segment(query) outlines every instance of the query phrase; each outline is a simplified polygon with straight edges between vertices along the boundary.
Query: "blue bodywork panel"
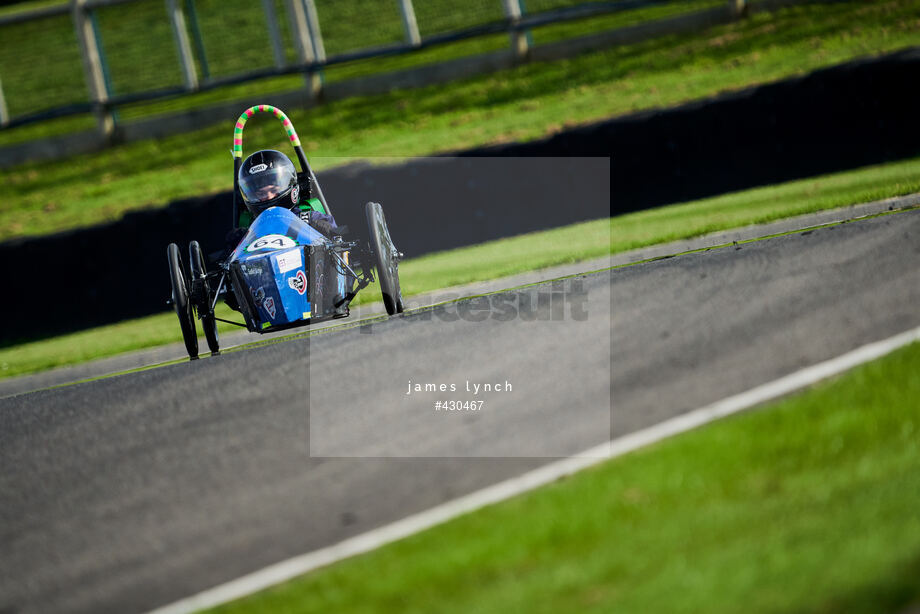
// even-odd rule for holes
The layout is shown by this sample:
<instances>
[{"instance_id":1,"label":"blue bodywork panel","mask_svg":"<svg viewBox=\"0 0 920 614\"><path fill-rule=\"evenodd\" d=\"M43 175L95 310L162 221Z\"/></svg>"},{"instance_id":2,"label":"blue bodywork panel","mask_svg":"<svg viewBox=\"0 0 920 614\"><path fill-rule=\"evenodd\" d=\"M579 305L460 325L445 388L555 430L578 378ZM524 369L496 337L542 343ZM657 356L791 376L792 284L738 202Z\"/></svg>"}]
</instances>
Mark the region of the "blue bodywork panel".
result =
<instances>
[{"instance_id":1,"label":"blue bodywork panel","mask_svg":"<svg viewBox=\"0 0 920 614\"><path fill-rule=\"evenodd\" d=\"M240 272L257 311L251 314L254 328L260 330L289 324L323 315L314 311L309 299L308 284L310 277L309 256L312 252L309 246L324 246L330 242L326 237L304 222L288 209L274 207L266 210L253 222L244 238L231 255L229 263L239 263Z\"/></svg>"}]
</instances>

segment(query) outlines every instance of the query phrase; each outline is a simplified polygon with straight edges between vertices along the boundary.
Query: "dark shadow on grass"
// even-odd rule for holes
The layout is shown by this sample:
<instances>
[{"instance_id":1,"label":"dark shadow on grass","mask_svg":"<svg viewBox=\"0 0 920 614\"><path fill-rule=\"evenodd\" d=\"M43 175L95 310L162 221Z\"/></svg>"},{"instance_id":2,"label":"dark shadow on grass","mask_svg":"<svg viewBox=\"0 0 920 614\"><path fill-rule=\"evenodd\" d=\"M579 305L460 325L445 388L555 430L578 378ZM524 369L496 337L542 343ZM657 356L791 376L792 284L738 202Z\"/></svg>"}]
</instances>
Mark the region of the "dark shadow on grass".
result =
<instances>
[{"instance_id":1,"label":"dark shadow on grass","mask_svg":"<svg viewBox=\"0 0 920 614\"><path fill-rule=\"evenodd\" d=\"M817 603L812 607L800 610L797 614L825 614L843 612L850 614L915 614L920 611L920 553L891 568L883 577L868 579L862 584L843 594L837 595Z\"/></svg>"}]
</instances>

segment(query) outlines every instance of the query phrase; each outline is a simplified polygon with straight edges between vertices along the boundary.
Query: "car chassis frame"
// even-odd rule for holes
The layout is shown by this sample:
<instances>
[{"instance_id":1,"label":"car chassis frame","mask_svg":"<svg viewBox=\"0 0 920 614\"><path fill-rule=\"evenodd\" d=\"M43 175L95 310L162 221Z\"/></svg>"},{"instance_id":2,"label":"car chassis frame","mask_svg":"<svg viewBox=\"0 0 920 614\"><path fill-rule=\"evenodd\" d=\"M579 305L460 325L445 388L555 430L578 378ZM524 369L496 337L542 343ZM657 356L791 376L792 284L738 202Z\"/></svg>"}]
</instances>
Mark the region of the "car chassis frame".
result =
<instances>
[{"instance_id":1,"label":"car chassis frame","mask_svg":"<svg viewBox=\"0 0 920 614\"><path fill-rule=\"evenodd\" d=\"M260 334L304 326L320 321L349 316L349 304L359 292L375 281L379 281L386 311L390 315L404 311L397 266L404 255L396 249L390 236L381 204L369 201L365 206L368 231L366 238L345 241L341 236L325 237L287 210L271 208L262 213L233 251L217 262L216 269L208 271L202 249L196 240L189 243L189 269L184 268L176 243L171 243L167 249L172 294L168 302L177 312L187 351L192 361L198 357L198 342L194 315L200 321L212 356L220 353L216 322L232 324ZM302 317L283 322L267 321L263 308L271 298L259 297L253 289L256 272L265 280L268 258L263 254L245 254L241 247L249 242L246 252L259 241L253 233L262 217L277 218L276 224L289 224L289 229L301 239L306 236L312 240L297 243L290 251L303 250L302 282L295 286L311 308ZM242 162L243 131L246 121L258 113L271 113L281 122L296 153L301 169L296 176L302 194L311 194L312 188L325 213L332 214L318 181L306 157L295 129L289 118L279 109L270 105L256 105L243 112L235 124L232 153L234 164L232 229L239 228L241 202L238 177ZM243 314L244 324L218 317L214 311L221 297L233 309Z\"/></svg>"}]
</instances>

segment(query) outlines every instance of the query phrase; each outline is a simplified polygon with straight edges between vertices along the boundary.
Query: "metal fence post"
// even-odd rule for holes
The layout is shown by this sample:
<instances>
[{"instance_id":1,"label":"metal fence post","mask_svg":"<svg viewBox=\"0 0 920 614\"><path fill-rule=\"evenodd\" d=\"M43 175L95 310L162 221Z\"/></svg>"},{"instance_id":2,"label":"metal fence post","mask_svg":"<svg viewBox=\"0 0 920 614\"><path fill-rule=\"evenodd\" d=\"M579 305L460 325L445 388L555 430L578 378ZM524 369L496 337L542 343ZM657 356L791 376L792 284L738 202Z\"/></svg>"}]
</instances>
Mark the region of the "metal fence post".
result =
<instances>
[{"instance_id":1,"label":"metal fence post","mask_svg":"<svg viewBox=\"0 0 920 614\"><path fill-rule=\"evenodd\" d=\"M286 59L284 51L283 44L276 14L274 0L262 0L263 8L266 18L267 27L274 58L276 68L281 69L286 65Z\"/></svg>"},{"instance_id":2,"label":"metal fence post","mask_svg":"<svg viewBox=\"0 0 920 614\"><path fill-rule=\"evenodd\" d=\"M510 33L512 51L516 59L522 59L526 57L528 53L529 46L526 33L519 30L513 30ZM512 25L519 23L522 15L520 0L502 0L506 17L508 17Z\"/></svg>"},{"instance_id":3,"label":"metal fence post","mask_svg":"<svg viewBox=\"0 0 920 614\"><path fill-rule=\"evenodd\" d=\"M98 40L86 7L86 0L71 0L71 13L78 41L80 45L83 64L91 101L95 104L97 119L100 131L106 138L110 138L114 133L114 118L112 112L105 107L109 99L102 67Z\"/></svg>"},{"instance_id":4,"label":"metal fence post","mask_svg":"<svg viewBox=\"0 0 920 614\"><path fill-rule=\"evenodd\" d=\"M298 59L301 64L308 64L315 61L315 57L307 23L306 14L302 0L286 0L286 5ZM305 76L306 85L311 97L318 97L321 92L321 79L317 73L310 71Z\"/></svg>"},{"instance_id":5,"label":"metal fence post","mask_svg":"<svg viewBox=\"0 0 920 614\"><path fill-rule=\"evenodd\" d=\"M189 24L193 38L198 62L198 67L204 80L208 80L210 76L209 66L200 27L194 0L185 0L185 10L184 15L187 14Z\"/></svg>"},{"instance_id":6,"label":"metal fence post","mask_svg":"<svg viewBox=\"0 0 920 614\"><path fill-rule=\"evenodd\" d=\"M318 15L314 0L304 0L308 28L310 36L310 40L313 48L314 56L318 62L323 62L327 59L319 23Z\"/></svg>"},{"instance_id":7,"label":"metal fence post","mask_svg":"<svg viewBox=\"0 0 920 614\"><path fill-rule=\"evenodd\" d=\"M188 36L184 15L180 6L177 0L167 0L167 8L172 26L177 47L180 63L182 68L185 86L187 90L192 91L197 90L198 86L198 78L192 54L191 45Z\"/></svg>"},{"instance_id":8,"label":"metal fence post","mask_svg":"<svg viewBox=\"0 0 920 614\"><path fill-rule=\"evenodd\" d=\"M412 0L398 0L404 28L408 42L413 46L419 46L421 42L419 30L417 23Z\"/></svg>"},{"instance_id":9,"label":"metal fence post","mask_svg":"<svg viewBox=\"0 0 920 614\"><path fill-rule=\"evenodd\" d=\"M10 118L8 109L3 91L2 85L2 81L0 81L0 127L4 127L9 124Z\"/></svg>"}]
</instances>

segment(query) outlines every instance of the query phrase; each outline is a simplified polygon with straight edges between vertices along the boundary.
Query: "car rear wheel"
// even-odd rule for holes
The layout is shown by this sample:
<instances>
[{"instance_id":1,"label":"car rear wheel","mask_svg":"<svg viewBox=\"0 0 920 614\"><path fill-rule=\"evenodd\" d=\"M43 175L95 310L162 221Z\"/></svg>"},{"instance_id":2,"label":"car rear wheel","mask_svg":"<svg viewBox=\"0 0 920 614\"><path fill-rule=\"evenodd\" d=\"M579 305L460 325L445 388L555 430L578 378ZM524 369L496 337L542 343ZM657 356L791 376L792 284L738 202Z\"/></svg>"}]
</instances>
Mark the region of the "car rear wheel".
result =
<instances>
[{"instance_id":1,"label":"car rear wheel","mask_svg":"<svg viewBox=\"0 0 920 614\"><path fill-rule=\"evenodd\" d=\"M202 325L209 349L212 355L219 355L219 340L216 320L210 304L211 294L209 284L206 278L207 273L203 253L197 241L192 241L189 246L189 254L191 278L192 301Z\"/></svg>"},{"instance_id":2,"label":"car rear wheel","mask_svg":"<svg viewBox=\"0 0 920 614\"><path fill-rule=\"evenodd\" d=\"M168 245L167 253L172 295L172 304L177 314L185 343L190 359L194 360L198 358L198 342L191 302L189 298L189 288L177 245L172 243Z\"/></svg>"},{"instance_id":3,"label":"car rear wheel","mask_svg":"<svg viewBox=\"0 0 920 614\"><path fill-rule=\"evenodd\" d=\"M399 279L398 264L402 256L393 243L388 230L382 207L379 203L369 202L365 206L371 248L374 253L375 260L381 292L387 313L391 315L403 312L403 306Z\"/></svg>"}]
</instances>

